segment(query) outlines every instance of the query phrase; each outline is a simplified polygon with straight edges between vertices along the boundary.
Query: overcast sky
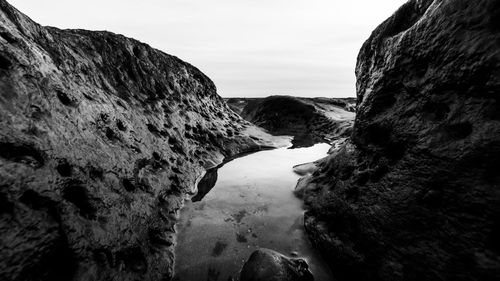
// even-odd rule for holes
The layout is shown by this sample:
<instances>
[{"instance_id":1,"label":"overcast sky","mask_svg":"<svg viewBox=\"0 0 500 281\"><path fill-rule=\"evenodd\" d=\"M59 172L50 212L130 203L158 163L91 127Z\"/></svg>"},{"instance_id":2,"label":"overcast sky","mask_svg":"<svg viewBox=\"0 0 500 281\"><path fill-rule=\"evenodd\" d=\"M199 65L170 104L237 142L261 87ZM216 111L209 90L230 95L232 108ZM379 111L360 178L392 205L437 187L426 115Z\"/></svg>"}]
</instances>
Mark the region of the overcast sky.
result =
<instances>
[{"instance_id":1,"label":"overcast sky","mask_svg":"<svg viewBox=\"0 0 500 281\"><path fill-rule=\"evenodd\" d=\"M362 44L369 36L374 28L393 13L406 0L170 0L87 0L83 1L61 0L7 0L13 5L39 23L64 28L80 28L94 30L107 30L135 38L165 52L176 56L196 66L214 81L222 97L253 97L283 94L302 96L315 96L338 97L355 96L355 80L354 71L357 54Z\"/></svg>"}]
</instances>

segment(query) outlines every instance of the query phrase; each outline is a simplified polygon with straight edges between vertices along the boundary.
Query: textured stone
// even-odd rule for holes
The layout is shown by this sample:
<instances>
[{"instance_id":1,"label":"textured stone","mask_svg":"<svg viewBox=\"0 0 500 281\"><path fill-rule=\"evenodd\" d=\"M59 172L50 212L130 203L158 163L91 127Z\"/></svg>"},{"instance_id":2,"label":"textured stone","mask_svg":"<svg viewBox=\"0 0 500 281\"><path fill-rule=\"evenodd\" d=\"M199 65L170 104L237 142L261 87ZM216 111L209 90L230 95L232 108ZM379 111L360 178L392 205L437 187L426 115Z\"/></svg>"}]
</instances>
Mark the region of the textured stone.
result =
<instances>
[{"instance_id":1,"label":"textured stone","mask_svg":"<svg viewBox=\"0 0 500 281\"><path fill-rule=\"evenodd\" d=\"M357 64L357 113L351 141L332 151L308 181L315 185L315 189L303 188L308 209L305 218L305 227L313 243L326 255L338 280L500 280L500 270L500 115L500 2L495 0L464 1L456 0L415 1L411 0L377 28L361 48Z\"/></svg>"},{"instance_id":2,"label":"textured stone","mask_svg":"<svg viewBox=\"0 0 500 281\"><path fill-rule=\"evenodd\" d=\"M330 141L350 134L354 118L353 98L337 99L331 98L303 98L287 96L271 96L266 98L233 98L227 99L229 106L247 120L269 131L270 133L278 135L289 135L294 136L293 142L294 147L304 147L311 146L318 142Z\"/></svg>"},{"instance_id":3,"label":"textured stone","mask_svg":"<svg viewBox=\"0 0 500 281\"><path fill-rule=\"evenodd\" d=\"M217 165L223 158L274 144L273 140L230 110L217 94L214 84L196 68L175 57L163 53L135 40L108 32L94 32L82 30L63 30L38 25L4 1L0 0L0 280L168 280L172 275L176 216L186 194L194 192L195 182L205 169Z\"/></svg>"},{"instance_id":4,"label":"textured stone","mask_svg":"<svg viewBox=\"0 0 500 281\"><path fill-rule=\"evenodd\" d=\"M243 266L240 277L240 281L314 281L313 274L309 271L309 267L305 260L298 258L289 258L275 251L263 248L253 252L246 263Z\"/></svg>"}]
</instances>

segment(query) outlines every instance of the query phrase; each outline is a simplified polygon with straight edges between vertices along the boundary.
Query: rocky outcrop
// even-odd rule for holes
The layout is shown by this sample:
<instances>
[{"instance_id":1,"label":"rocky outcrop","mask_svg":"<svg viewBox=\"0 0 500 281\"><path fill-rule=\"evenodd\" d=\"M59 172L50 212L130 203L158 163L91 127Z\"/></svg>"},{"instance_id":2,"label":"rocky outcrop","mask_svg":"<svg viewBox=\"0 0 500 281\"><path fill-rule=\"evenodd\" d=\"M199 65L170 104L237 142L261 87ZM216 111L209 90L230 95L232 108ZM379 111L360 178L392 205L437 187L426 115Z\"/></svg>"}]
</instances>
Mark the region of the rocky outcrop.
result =
<instances>
[{"instance_id":1,"label":"rocky outcrop","mask_svg":"<svg viewBox=\"0 0 500 281\"><path fill-rule=\"evenodd\" d=\"M351 112L355 112L356 102L356 98L331 98L321 97L315 98L293 97L293 98L301 100L307 103L316 105L323 110L327 110L332 107L339 107L347 111ZM267 98L224 98L229 107L236 113L241 114L246 108L253 109L264 100ZM291 97L289 96L280 96L283 97ZM276 96L269 96L272 97L278 97Z\"/></svg>"},{"instance_id":2,"label":"rocky outcrop","mask_svg":"<svg viewBox=\"0 0 500 281\"><path fill-rule=\"evenodd\" d=\"M4 1L0 0L0 254L0 280L168 280L172 276L173 252L176 216L186 194L192 193L196 182L206 168L216 166L225 157L273 144L266 135L231 111L217 94L214 84L196 68L175 57L163 53L135 40L107 32L94 32L82 30L63 30L38 25Z\"/></svg>"},{"instance_id":3,"label":"rocky outcrop","mask_svg":"<svg viewBox=\"0 0 500 281\"><path fill-rule=\"evenodd\" d=\"M305 227L312 241L327 257L334 272L339 280L499 280L500 274L500 109L500 2L493 0L464 1L460 0L411 0L377 28L361 49L356 69L357 81L357 113L351 140L335 151L321 163L306 185L302 183L300 187L308 208L305 218Z\"/></svg>"},{"instance_id":4,"label":"rocky outcrop","mask_svg":"<svg viewBox=\"0 0 500 281\"><path fill-rule=\"evenodd\" d=\"M350 134L355 114L350 98L343 99L315 98L302 98L287 96L271 96L263 99L255 98L246 99L238 98L227 99L229 106L247 120L267 130L271 133L277 135L294 135L293 146L298 147L310 146L316 143L324 141L330 141Z\"/></svg>"},{"instance_id":5,"label":"rocky outcrop","mask_svg":"<svg viewBox=\"0 0 500 281\"><path fill-rule=\"evenodd\" d=\"M263 248L257 250L252 253L248 260L244 265L241 272L239 281L313 281L314 278L306 261L298 258L289 258L275 251Z\"/></svg>"}]
</instances>

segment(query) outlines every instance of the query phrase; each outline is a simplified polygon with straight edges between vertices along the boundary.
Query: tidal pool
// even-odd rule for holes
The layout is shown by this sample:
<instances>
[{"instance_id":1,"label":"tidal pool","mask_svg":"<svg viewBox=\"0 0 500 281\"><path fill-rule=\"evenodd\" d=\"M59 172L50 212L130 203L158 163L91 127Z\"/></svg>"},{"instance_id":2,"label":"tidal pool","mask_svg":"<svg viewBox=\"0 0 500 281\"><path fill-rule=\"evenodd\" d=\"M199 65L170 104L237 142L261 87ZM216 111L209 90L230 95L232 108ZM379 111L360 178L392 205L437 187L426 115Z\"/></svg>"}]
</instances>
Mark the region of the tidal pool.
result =
<instances>
[{"instance_id":1,"label":"tidal pool","mask_svg":"<svg viewBox=\"0 0 500 281\"><path fill-rule=\"evenodd\" d=\"M296 255L307 260L316 280L332 280L331 273L319 255L312 247L304 232L303 223L303 202L294 196L293 190L299 177L291 169L295 165L316 160L325 156L330 146L326 144L317 144L311 147L294 149L283 148L255 153L236 159L225 164L217 170L209 171L210 175L204 178L211 185L216 184L213 188L204 190L197 196L193 197L193 202L187 202L181 213L180 220L177 225L178 235L176 250L175 280L185 281L212 280L226 281L231 279L238 280L240 270L252 252L259 247L272 249L292 257Z\"/></svg>"}]
</instances>

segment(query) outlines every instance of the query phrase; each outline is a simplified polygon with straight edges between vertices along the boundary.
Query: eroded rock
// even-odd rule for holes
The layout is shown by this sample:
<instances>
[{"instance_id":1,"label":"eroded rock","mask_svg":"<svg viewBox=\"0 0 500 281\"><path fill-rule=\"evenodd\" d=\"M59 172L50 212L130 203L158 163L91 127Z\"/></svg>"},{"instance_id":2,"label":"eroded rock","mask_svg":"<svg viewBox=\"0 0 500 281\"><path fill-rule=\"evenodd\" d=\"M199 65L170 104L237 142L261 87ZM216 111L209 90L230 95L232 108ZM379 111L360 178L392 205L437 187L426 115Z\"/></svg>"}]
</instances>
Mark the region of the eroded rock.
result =
<instances>
[{"instance_id":1,"label":"eroded rock","mask_svg":"<svg viewBox=\"0 0 500 281\"><path fill-rule=\"evenodd\" d=\"M276 141L231 111L217 93L211 80L193 66L135 40L111 33L80 30L63 30L38 25L4 1L0 0L0 280L169 280L172 274L176 216L186 194L190 192L204 169L218 164L226 157L272 145Z\"/></svg>"},{"instance_id":2,"label":"eroded rock","mask_svg":"<svg viewBox=\"0 0 500 281\"><path fill-rule=\"evenodd\" d=\"M263 248L253 252L243 267L240 276L240 281L310 281L314 280L312 273L309 270L308 264L305 260L298 258L289 258L275 251Z\"/></svg>"},{"instance_id":3,"label":"eroded rock","mask_svg":"<svg viewBox=\"0 0 500 281\"><path fill-rule=\"evenodd\" d=\"M304 197L309 209L305 216L305 227L313 243L327 256L334 273L339 280L496 280L500 278L500 250L498 241L500 220L500 179L498 171L500 155L500 106L500 55L499 2L494 0L467 1L455 0L411 0L376 29L360 51L356 70L358 99L357 112L351 141L331 151L331 155L321 162L310 180L318 188Z\"/></svg>"},{"instance_id":4,"label":"eroded rock","mask_svg":"<svg viewBox=\"0 0 500 281\"><path fill-rule=\"evenodd\" d=\"M331 141L340 137L346 136L350 134L355 114L353 108L353 98L338 99L330 98L303 98L287 96L271 96L266 98L236 98L226 99L230 107L244 118L276 135L289 135L294 136L293 142L294 147L307 147L319 142Z\"/></svg>"}]
</instances>

